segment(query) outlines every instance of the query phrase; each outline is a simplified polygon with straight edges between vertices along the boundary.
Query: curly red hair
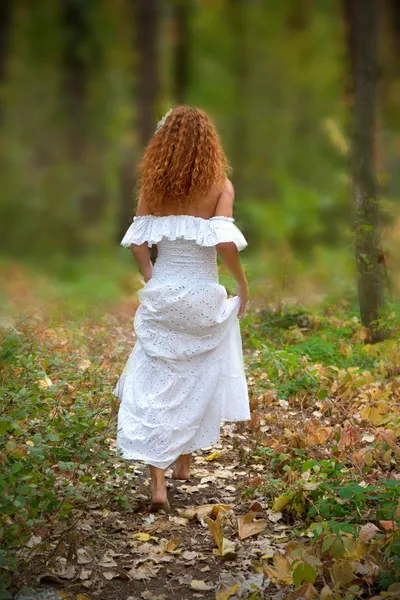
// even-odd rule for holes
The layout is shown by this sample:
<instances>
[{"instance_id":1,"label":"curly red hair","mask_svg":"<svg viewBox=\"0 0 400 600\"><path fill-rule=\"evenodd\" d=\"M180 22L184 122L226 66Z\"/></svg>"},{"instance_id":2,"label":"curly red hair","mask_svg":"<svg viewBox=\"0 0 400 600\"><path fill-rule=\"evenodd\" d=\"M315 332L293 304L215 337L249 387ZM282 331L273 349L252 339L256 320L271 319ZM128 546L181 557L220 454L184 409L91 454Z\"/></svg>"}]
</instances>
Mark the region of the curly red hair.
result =
<instances>
[{"instance_id":1,"label":"curly red hair","mask_svg":"<svg viewBox=\"0 0 400 600\"><path fill-rule=\"evenodd\" d=\"M229 165L216 130L211 120L205 112L194 107L180 106L173 109L162 126L153 136L146 147L140 166L140 195L144 198L150 214L162 213L167 205L176 207L180 211L182 206L187 205L207 195L215 185L223 185L229 172Z\"/></svg>"}]
</instances>

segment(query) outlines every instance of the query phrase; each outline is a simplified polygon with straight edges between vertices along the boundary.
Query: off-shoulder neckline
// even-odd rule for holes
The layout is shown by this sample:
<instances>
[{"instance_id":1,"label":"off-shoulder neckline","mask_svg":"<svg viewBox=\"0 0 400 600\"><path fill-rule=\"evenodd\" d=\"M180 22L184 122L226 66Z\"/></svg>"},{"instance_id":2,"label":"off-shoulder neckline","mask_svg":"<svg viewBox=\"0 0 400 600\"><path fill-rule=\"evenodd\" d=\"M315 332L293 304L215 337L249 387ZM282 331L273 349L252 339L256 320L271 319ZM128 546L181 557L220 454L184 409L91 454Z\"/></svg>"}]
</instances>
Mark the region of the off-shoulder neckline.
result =
<instances>
[{"instance_id":1,"label":"off-shoulder neckline","mask_svg":"<svg viewBox=\"0 0 400 600\"><path fill-rule=\"evenodd\" d=\"M166 219L182 217L196 220L201 221L209 222L215 220L221 220L230 222L234 222L236 220L232 217L220 216L214 216L209 218L205 218L192 215L183 214L179 215L146 215L134 216L133 221L144 219Z\"/></svg>"}]
</instances>

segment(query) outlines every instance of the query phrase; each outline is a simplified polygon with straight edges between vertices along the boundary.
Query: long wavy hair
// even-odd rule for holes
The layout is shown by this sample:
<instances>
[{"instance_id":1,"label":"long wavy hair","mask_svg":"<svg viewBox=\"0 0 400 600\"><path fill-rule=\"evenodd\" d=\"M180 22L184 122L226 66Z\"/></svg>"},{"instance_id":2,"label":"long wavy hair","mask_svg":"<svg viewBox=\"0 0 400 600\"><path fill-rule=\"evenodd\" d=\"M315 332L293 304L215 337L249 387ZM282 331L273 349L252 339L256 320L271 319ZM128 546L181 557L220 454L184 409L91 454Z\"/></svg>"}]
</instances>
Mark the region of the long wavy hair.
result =
<instances>
[{"instance_id":1,"label":"long wavy hair","mask_svg":"<svg viewBox=\"0 0 400 600\"><path fill-rule=\"evenodd\" d=\"M164 212L166 207L173 207L177 210L207 195L215 185L223 185L230 169L217 132L211 120L205 112L196 108L185 105L174 108L158 131L153 135L146 148L139 167L140 178L139 183L140 189L150 213L155 214Z\"/></svg>"}]
</instances>

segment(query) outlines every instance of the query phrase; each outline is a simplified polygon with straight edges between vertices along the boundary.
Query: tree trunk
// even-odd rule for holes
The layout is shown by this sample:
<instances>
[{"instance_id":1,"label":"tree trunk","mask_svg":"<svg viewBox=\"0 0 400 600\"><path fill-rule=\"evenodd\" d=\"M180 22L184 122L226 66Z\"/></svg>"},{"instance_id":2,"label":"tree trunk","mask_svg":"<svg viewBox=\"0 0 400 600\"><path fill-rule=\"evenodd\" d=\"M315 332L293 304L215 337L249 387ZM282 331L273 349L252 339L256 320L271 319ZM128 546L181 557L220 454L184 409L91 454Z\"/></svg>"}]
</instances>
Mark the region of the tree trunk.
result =
<instances>
[{"instance_id":1,"label":"tree trunk","mask_svg":"<svg viewBox=\"0 0 400 600\"><path fill-rule=\"evenodd\" d=\"M247 129L246 124L246 113L247 101L246 94L248 83L248 50L246 38L246 21L245 17L246 5L245 0L230 0L230 4L228 8L230 14L233 50L232 57L232 69L234 80L235 95L234 98L234 119L232 131L233 135L232 148L233 181L239 198L243 192L245 184L245 177L244 170L245 166Z\"/></svg>"},{"instance_id":2,"label":"tree trunk","mask_svg":"<svg viewBox=\"0 0 400 600\"><path fill-rule=\"evenodd\" d=\"M189 54L190 50L189 37L190 9L190 4L191 0L175 0L173 8L174 12L174 39L175 43L174 54L173 87L173 95L175 104L184 104L186 100L190 73L189 67L190 59Z\"/></svg>"},{"instance_id":3,"label":"tree trunk","mask_svg":"<svg viewBox=\"0 0 400 600\"><path fill-rule=\"evenodd\" d=\"M6 75L6 66L8 50L9 34L10 30L11 14L11 0L1 0L0 3L0 87L3 83ZM0 125L2 121L2 111L0 106Z\"/></svg>"},{"instance_id":4,"label":"tree trunk","mask_svg":"<svg viewBox=\"0 0 400 600\"><path fill-rule=\"evenodd\" d=\"M159 91L159 58L158 54L159 36L159 26L161 6L158 0L134 0L135 4L136 12L138 67L138 125L141 143L143 147L145 146L153 134L156 126L156 120L157 106Z\"/></svg>"},{"instance_id":5,"label":"tree trunk","mask_svg":"<svg viewBox=\"0 0 400 600\"><path fill-rule=\"evenodd\" d=\"M380 326L380 321L383 304L383 281L382 264L383 260L380 243L378 191L375 170L375 140L378 90L377 48L379 4L376 0L346 0L346 14L349 27L348 36L353 86L354 84L352 158L351 162L353 185L354 228L355 242L355 253L358 276L358 292L362 324L370 330L370 341L376 342L384 339L384 333Z\"/></svg>"},{"instance_id":6,"label":"tree trunk","mask_svg":"<svg viewBox=\"0 0 400 600\"><path fill-rule=\"evenodd\" d=\"M132 0L135 40L135 54L137 58L137 82L135 98L137 106L137 117L136 126L139 136L139 151L142 151L155 131L157 107L159 95L159 27L161 6L159 0ZM131 223L134 209L134 198L137 182L135 153L134 148L130 146L127 150L124 163L122 167L122 183L120 211L118 229L121 238Z\"/></svg>"}]
</instances>

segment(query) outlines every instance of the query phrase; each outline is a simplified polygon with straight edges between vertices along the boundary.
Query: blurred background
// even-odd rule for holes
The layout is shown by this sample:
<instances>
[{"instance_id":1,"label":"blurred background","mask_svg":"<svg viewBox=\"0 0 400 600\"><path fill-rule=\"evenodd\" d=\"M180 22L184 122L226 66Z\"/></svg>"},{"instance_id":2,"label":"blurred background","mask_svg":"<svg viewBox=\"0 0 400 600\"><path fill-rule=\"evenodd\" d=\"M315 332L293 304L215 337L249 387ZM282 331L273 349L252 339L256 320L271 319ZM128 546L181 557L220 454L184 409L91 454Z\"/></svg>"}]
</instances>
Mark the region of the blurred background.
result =
<instances>
[{"instance_id":1,"label":"blurred background","mask_svg":"<svg viewBox=\"0 0 400 600\"><path fill-rule=\"evenodd\" d=\"M351 123L349 81L349 46L346 34L346 11L338 0L64 0L56 3L48 0L0 0L0 173L0 243L2 282L7 285L28 273L67 280L85 279L88 293L107 293L108 286L130 292L137 285L129 278L134 269L129 253L117 247L134 214L136 190L136 163L159 118L172 106L182 103L203 107L214 118L233 168L232 179L236 189L235 216L250 244L243 256L259 301L295 299L302 302L320 295L355 296L355 279L351 227L352 192L349 165L349 134ZM377 107L376 170L380 186L382 238L387 267L387 291L391 298L399 297L400 283L395 264L399 264L400 246L399 192L400 188L400 6L397 0L380 1L379 46L379 103Z\"/></svg>"}]
</instances>

